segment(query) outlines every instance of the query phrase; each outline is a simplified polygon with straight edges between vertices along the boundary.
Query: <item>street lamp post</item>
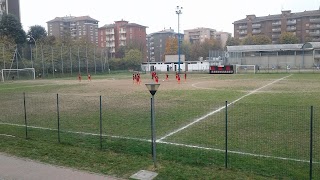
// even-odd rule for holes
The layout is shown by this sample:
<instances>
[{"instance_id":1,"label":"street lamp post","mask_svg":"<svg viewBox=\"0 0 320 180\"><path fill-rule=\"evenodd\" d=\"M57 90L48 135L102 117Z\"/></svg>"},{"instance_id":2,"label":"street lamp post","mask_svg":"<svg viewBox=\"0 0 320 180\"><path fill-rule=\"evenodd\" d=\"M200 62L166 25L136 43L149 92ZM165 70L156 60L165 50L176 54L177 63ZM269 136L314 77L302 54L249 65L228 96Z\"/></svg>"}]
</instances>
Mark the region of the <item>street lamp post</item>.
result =
<instances>
[{"instance_id":1,"label":"street lamp post","mask_svg":"<svg viewBox=\"0 0 320 180\"><path fill-rule=\"evenodd\" d=\"M37 61L37 46L36 41L33 36L29 35L27 36L32 39L34 41L36 49L36 58L35 58ZM31 49L31 58L32 64L32 68L34 68L34 63L32 57L32 47ZM30 46L31 48L31 45Z\"/></svg>"},{"instance_id":2,"label":"street lamp post","mask_svg":"<svg viewBox=\"0 0 320 180\"><path fill-rule=\"evenodd\" d=\"M145 84L149 91L152 96L151 99L151 139L152 151L152 155L155 169L157 167L156 164L156 140L155 125L154 108L154 96L156 92L160 85L161 84L148 83L150 84Z\"/></svg>"},{"instance_id":3,"label":"street lamp post","mask_svg":"<svg viewBox=\"0 0 320 180\"><path fill-rule=\"evenodd\" d=\"M176 11L177 16L178 14L178 72L180 75L180 65L181 61L180 48L180 40L181 42L180 33L180 14L182 14L182 11L183 7L181 7L177 6Z\"/></svg>"}]
</instances>

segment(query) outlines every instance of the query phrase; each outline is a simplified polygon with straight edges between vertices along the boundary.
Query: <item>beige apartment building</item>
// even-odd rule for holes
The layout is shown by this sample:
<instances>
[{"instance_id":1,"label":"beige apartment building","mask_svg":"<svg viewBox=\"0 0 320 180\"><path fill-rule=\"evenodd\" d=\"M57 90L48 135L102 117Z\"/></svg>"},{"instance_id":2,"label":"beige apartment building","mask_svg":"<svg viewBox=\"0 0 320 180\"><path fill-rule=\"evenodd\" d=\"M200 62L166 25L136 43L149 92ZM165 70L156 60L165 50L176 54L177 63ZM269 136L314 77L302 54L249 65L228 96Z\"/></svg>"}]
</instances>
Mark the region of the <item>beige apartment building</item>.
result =
<instances>
[{"instance_id":1,"label":"beige apartment building","mask_svg":"<svg viewBox=\"0 0 320 180\"><path fill-rule=\"evenodd\" d=\"M204 42L205 39L211 39L215 38L216 34L216 30L215 29L200 27L201 28L197 28L188 30L184 30L184 40L192 43L197 41L200 42Z\"/></svg>"},{"instance_id":2,"label":"beige apartment building","mask_svg":"<svg viewBox=\"0 0 320 180\"><path fill-rule=\"evenodd\" d=\"M285 32L290 32L296 35L301 43L312 41L320 41L320 10L315 10L293 13L289 10L281 11L281 14L272 15L257 17L254 15L247 15L245 19L242 19L234 22L234 37L237 38L242 39L249 35L265 35L272 39L272 43L278 43L280 35Z\"/></svg>"},{"instance_id":3,"label":"beige apartment building","mask_svg":"<svg viewBox=\"0 0 320 180\"><path fill-rule=\"evenodd\" d=\"M98 45L98 23L99 21L94 19L89 16L81 16L79 17L67 16L65 17L57 17L54 19L47 22L48 30L48 35L50 36L54 36L57 38L62 38L65 36L69 36L74 40L80 40L82 39L92 43Z\"/></svg>"},{"instance_id":4,"label":"beige apartment building","mask_svg":"<svg viewBox=\"0 0 320 180\"><path fill-rule=\"evenodd\" d=\"M216 40L220 40L222 47L225 47L226 46L226 42L228 39L228 38L232 36L232 34L227 32L216 32L215 38Z\"/></svg>"}]
</instances>

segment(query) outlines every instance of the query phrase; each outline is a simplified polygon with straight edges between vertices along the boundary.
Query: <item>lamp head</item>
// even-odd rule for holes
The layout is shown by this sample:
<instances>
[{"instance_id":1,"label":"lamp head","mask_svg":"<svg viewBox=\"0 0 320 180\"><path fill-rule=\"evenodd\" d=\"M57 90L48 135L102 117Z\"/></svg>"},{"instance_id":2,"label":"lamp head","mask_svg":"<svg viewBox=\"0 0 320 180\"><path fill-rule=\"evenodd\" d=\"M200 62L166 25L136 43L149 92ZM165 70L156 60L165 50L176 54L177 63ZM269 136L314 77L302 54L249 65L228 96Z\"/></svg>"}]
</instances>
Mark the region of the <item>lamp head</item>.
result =
<instances>
[{"instance_id":1,"label":"lamp head","mask_svg":"<svg viewBox=\"0 0 320 180\"><path fill-rule=\"evenodd\" d=\"M155 95L155 92L156 94L158 87L159 89L160 84L150 83L146 84L145 84L151 94L151 95Z\"/></svg>"}]
</instances>

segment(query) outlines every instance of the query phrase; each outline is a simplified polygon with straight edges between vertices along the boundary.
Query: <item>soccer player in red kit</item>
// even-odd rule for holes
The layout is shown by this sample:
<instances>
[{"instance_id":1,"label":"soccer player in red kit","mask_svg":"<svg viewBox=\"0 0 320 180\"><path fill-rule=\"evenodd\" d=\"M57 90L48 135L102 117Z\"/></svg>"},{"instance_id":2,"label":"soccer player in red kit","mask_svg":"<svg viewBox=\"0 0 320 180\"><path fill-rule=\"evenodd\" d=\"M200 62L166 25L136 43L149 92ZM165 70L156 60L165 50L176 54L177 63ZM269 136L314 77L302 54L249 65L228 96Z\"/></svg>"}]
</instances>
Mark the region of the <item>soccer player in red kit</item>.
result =
<instances>
[{"instance_id":1,"label":"soccer player in red kit","mask_svg":"<svg viewBox=\"0 0 320 180\"><path fill-rule=\"evenodd\" d=\"M81 75L82 74L78 73L78 79L80 83L81 81L82 77L81 79Z\"/></svg>"},{"instance_id":2,"label":"soccer player in red kit","mask_svg":"<svg viewBox=\"0 0 320 180\"><path fill-rule=\"evenodd\" d=\"M88 77L88 81L91 81L91 74L89 72Z\"/></svg>"},{"instance_id":3,"label":"soccer player in red kit","mask_svg":"<svg viewBox=\"0 0 320 180\"><path fill-rule=\"evenodd\" d=\"M159 81L158 76L156 74L155 79L156 83L160 82Z\"/></svg>"}]
</instances>

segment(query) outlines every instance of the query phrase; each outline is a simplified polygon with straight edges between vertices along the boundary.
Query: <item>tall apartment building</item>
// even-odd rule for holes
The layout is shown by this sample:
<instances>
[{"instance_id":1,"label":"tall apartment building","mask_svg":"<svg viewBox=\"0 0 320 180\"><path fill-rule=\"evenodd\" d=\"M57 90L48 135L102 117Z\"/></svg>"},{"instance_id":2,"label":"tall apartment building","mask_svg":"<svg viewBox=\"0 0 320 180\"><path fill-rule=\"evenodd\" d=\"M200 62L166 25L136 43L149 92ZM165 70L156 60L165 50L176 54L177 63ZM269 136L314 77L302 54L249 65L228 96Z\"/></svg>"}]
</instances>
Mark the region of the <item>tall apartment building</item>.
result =
<instances>
[{"instance_id":1,"label":"tall apartment building","mask_svg":"<svg viewBox=\"0 0 320 180\"><path fill-rule=\"evenodd\" d=\"M11 14L15 15L18 19L20 22L20 4L19 0L0 0L0 17L4 14Z\"/></svg>"},{"instance_id":2,"label":"tall apartment building","mask_svg":"<svg viewBox=\"0 0 320 180\"><path fill-rule=\"evenodd\" d=\"M221 42L221 46L224 47L225 47L226 43L226 41L227 41L229 37L231 37L232 34L227 32L216 32L215 35L215 39L220 41Z\"/></svg>"},{"instance_id":3,"label":"tall apartment building","mask_svg":"<svg viewBox=\"0 0 320 180\"><path fill-rule=\"evenodd\" d=\"M173 29L169 28L171 29L165 29L161 31L153 33L147 35L147 61L150 62L160 62L164 61L165 57L165 54L166 42L168 38L177 38L178 40L178 33L175 33ZM183 39L183 34L180 34L181 37L179 38Z\"/></svg>"},{"instance_id":4,"label":"tall apartment building","mask_svg":"<svg viewBox=\"0 0 320 180\"><path fill-rule=\"evenodd\" d=\"M217 30L208 28L201 27L199 28L187 30L184 30L184 40L192 43L198 41L198 42L202 42L206 39L210 39L215 38L216 31Z\"/></svg>"},{"instance_id":5,"label":"tall apartment building","mask_svg":"<svg viewBox=\"0 0 320 180\"><path fill-rule=\"evenodd\" d=\"M54 36L57 38L62 38L65 36L69 36L74 40L79 40L83 39L94 44L98 45L98 20L96 20L88 16L72 17L74 16L68 16L64 17L57 17L54 19L47 22L48 30L48 35L50 36Z\"/></svg>"},{"instance_id":6,"label":"tall apartment building","mask_svg":"<svg viewBox=\"0 0 320 180\"><path fill-rule=\"evenodd\" d=\"M247 15L245 19L242 19L234 22L234 37L237 38L242 39L249 35L258 35L260 34L268 36L272 41L274 43L278 43L280 35L285 32L290 32L296 35L301 43L308 41L320 41L320 10L315 10L293 13L289 10L284 11L280 14L257 17L254 15Z\"/></svg>"},{"instance_id":7,"label":"tall apartment building","mask_svg":"<svg viewBox=\"0 0 320 180\"><path fill-rule=\"evenodd\" d=\"M134 23L129 23L128 21L120 20L122 21L117 21L113 24L106 25L102 27L99 28L99 36L98 41L99 47L103 48L107 48L112 57L114 57L120 46L125 46L131 44L135 46L141 50L145 61L146 55L146 26L141 25Z\"/></svg>"}]
</instances>

